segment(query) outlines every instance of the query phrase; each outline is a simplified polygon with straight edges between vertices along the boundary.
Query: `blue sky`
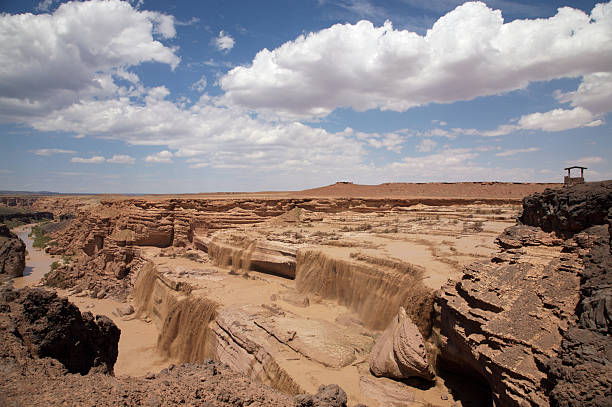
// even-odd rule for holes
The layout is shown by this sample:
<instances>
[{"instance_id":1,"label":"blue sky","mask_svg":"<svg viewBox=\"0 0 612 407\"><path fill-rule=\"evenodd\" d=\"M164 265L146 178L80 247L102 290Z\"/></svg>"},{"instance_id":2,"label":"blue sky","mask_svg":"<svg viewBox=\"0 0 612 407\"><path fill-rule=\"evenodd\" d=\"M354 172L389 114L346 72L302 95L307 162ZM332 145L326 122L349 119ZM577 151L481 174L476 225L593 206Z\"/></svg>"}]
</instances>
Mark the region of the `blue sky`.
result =
<instances>
[{"instance_id":1,"label":"blue sky","mask_svg":"<svg viewBox=\"0 0 612 407\"><path fill-rule=\"evenodd\" d=\"M0 3L0 147L0 189L112 193L171 193L224 191L295 190L348 180L358 183L454 181L509 181L560 182L568 165L585 165L589 181L612 179L610 112L612 108L612 4L589 1L498 1L479 2L406 0L370 1L366 0L220 1L92 1L78 2L5 0Z\"/></svg>"}]
</instances>

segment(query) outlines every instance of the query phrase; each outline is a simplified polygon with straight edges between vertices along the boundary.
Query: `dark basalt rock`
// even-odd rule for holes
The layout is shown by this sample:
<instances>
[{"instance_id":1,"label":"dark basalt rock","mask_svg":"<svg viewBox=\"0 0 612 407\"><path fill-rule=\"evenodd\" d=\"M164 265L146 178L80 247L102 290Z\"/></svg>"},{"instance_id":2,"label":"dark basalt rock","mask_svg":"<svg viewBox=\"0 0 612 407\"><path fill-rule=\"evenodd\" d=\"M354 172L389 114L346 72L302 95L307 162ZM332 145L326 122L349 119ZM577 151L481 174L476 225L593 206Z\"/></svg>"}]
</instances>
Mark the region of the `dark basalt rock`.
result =
<instances>
[{"instance_id":1,"label":"dark basalt rock","mask_svg":"<svg viewBox=\"0 0 612 407\"><path fill-rule=\"evenodd\" d=\"M584 270L581 274L581 284L580 301L577 308L578 324L569 328L563 335L563 339L558 357L549 359L545 364L551 385L550 397L551 405L567 407L576 406L612 406L612 363L611 319L612 313L612 256L609 243L609 232L606 225L589 228L576 238L580 247L587 250L583 258Z\"/></svg>"},{"instance_id":2,"label":"dark basalt rock","mask_svg":"<svg viewBox=\"0 0 612 407\"><path fill-rule=\"evenodd\" d=\"M21 290L13 290L9 288L0 292L0 317L8 320L7 324L14 327L12 331L28 348L31 353L39 357L51 357L61 362L69 372L85 374L91 371L111 374L118 355L118 343L121 332L107 316L94 316L89 312L81 313L77 307L65 298L61 298L54 292L38 288L25 288Z\"/></svg>"},{"instance_id":3,"label":"dark basalt rock","mask_svg":"<svg viewBox=\"0 0 612 407\"><path fill-rule=\"evenodd\" d=\"M0 274L5 274L11 277L21 277L25 268L25 260L26 248L25 243L18 238L18 236L11 232L6 225L0 224Z\"/></svg>"},{"instance_id":4,"label":"dark basalt rock","mask_svg":"<svg viewBox=\"0 0 612 407\"><path fill-rule=\"evenodd\" d=\"M608 220L608 213L612 205L612 181L580 184L570 187L553 190L548 188L540 194L536 193L523 199L523 210L518 220L521 224L539 227L546 232L556 232L558 236L568 237L591 226L606 224Z\"/></svg>"}]
</instances>

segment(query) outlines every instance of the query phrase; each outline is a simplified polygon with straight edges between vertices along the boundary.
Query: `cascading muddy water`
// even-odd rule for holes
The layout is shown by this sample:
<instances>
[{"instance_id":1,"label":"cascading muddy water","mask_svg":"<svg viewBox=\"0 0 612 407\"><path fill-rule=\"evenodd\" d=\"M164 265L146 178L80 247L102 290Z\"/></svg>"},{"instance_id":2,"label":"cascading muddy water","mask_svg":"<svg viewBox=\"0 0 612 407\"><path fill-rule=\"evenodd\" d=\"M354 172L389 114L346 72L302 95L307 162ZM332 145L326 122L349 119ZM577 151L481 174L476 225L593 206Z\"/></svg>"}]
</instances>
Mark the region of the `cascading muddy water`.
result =
<instances>
[{"instance_id":1,"label":"cascading muddy water","mask_svg":"<svg viewBox=\"0 0 612 407\"><path fill-rule=\"evenodd\" d=\"M433 303L433 291L425 286L422 281L424 271L420 268L406 263L366 257L348 260L331 257L321 251L304 249L297 252L296 288L301 292L318 294L324 298L337 300L339 304L346 306L358 314L368 328L379 330L384 329L397 313L400 306L404 307L408 315L419 328L424 336L428 337L432 325Z\"/></svg>"},{"instance_id":2,"label":"cascading muddy water","mask_svg":"<svg viewBox=\"0 0 612 407\"><path fill-rule=\"evenodd\" d=\"M149 262L142 269L139 274L134 287L134 303L138 317L150 317L159 328L158 349L162 355L183 362L189 362L200 361L210 356L206 350L209 332L209 323L214 320L218 304L204 297L195 297L189 296L189 289L186 285L167 280L156 271L153 263Z\"/></svg>"},{"instance_id":3,"label":"cascading muddy water","mask_svg":"<svg viewBox=\"0 0 612 407\"><path fill-rule=\"evenodd\" d=\"M165 356L185 362L192 362L201 361L210 356L207 346L209 339L209 323L215 319L217 304L203 297L178 299L170 296L168 303L168 312L165 316L158 340L158 350Z\"/></svg>"}]
</instances>

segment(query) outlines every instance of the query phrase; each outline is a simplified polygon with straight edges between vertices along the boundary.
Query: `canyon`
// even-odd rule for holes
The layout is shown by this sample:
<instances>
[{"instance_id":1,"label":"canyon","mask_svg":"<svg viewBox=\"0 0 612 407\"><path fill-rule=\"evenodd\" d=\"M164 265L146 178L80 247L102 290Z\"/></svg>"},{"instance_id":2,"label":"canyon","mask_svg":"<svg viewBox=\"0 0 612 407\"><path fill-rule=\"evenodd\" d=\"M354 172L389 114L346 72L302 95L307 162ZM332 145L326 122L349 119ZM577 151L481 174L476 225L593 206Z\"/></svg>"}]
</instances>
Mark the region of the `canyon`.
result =
<instances>
[{"instance_id":1,"label":"canyon","mask_svg":"<svg viewBox=\"0 0 612 407\"><path fill-rule=\"evenodd\" d=\"M611 297L609 271L612 182L603 182L560 189L560 185L495 183L353 185L349 182L297 192L229 193L170 196L94 196L6 197L0 202L54 215L56 220L43 226L52 239L44 250L58 261L42 282L76 303L106 309L125 333L137 326L151 349L139 357L157 360L137 368L138 352L123 352L120 338L115 373L120 381L136 375L143 384L172 376L170 365L184 376L194 377L194 369L224 369L257 387L257 382L279 391L279 400L268 405L315 404L316 395L305 401L303 394L324 394L329 384L339 385L349 405L361 403L371 406L433 405L437 406L592 405L610 404L610 350L609 339ZM160 374L148 371L165 367Z\"/></svg>"}]
</instances>

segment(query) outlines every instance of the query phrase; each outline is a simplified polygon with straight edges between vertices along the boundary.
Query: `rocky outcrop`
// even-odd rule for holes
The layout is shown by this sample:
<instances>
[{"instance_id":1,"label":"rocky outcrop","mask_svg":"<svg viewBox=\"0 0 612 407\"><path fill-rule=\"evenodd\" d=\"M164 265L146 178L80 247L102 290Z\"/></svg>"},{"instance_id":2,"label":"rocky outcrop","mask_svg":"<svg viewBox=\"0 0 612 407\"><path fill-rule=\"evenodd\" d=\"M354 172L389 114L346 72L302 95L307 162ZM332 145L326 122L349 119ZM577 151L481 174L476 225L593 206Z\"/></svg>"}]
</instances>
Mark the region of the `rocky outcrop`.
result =
<instances>
[{"instance_id":1,"label":"rocky outcrop","mask_svg":"<svg viewBox=\"0 0 612 407\"><path fill-rule=\"evenodd\" d=\"M496 243L503 249L518 249L527 246L560 246L563 242L563 240L559 238L553 233L548 233L543 231L539 228L531 226L516 225L507 228L496 240Z\"/></svg>"},{"instance_id":2,"label":"rocky outcrop","mask_svg":"<svg viewBox=\"0 0 612 407\"><path fill-rule=\"evenodd\" d=\"M22 276L25 268L25 258L26 250L25 243L9 230L9 228L5 225L0 224L0 274L4 274L10 277L17 277Z\"/></svg>"},{"instance_id":3,"label":"rocky outcrop","mask_svg":"<svg viewBox=\"0 0 612 407\"><path fill-rule=\"evenodd\" d=\"M564 332L561 349L558 357L550 358L545 364L549 377L551 389L550 395L551 405L568 407L573 406L612 406L612 395L609 391L612 387L612 341L610 341L612 308L612 257L609 244L609 233L606 226L595 226L576 236L577 244L571 249L583 253L584 269L581 273L581 298L577 310L578 322Z\"/></svg>"},{"instance_id":4,"label":"rocky outcrop","mask_svg":"<svg viewBox=\"0 0 612 407\"><path fill-rule=\"evenodd\" d=\"M423 339L418 329L406 314L404 308L400 307L399 312L375 344L369 357L370 369L375 376L397 379L405 379L413 377L418 377L430 380L434 377L429 365L428 359Z\"/></svg>"},{"instance_id":5,"label":"rocky outcrop","mask_svg":"<svg viewBox=\"0 0 612 407\"><path fill-rule=\"evenodd\" d=\"M485 381L491 389L497 406L520 405L525 402L534 405L547 405L547 396L540 383L547 378L540 361L555 356L561 342L560 330L565 330L572 319L575 307L578 301L579 281L577 274L580 265L569 255L564 261L553 261L545 266L518 259L499 263L475 263L465 268L462 280L444 287L438 301L440 308L440 329L444 339L440 358L444 365Z\"/></svg>"},{"instance_id":6,"label":"rocky outcrop","mask_svg":"<svg viewBox=\"0 0 612 407\"><path fill-rule=\"evenodd\" d=\"M4 210L0 215L0 223L11 222L19 222L23 224L28 223L40 222L44 220L48 220L53 219L53 215L51 212L41 211L27 211L21 210L16 212L7 213Z\"/></svg>"},{"instance_id":7,"label":"rocky outcrop","mask_svg":"<svg viewBox=\"0 0 612 407\"><path fill-rule=\"evenodd\" d=\"M547 189L540 194L536 193L523 199L523 209L518 221L526 225L539 227L546 232L554 232L559 236L568 237L591 226L605 224L607 219L609 209L612 205L612 181L578 184L571 187L559 189Z\"/></svg>"},{"instance_id":8,"label":"rocky outcrop","mask_svg":"<svg viewBox=\"0 0 612 407\"><path fill-rule=\"evenodd\" d=\"M112 374L117 357L120 331L110 319L104 316L94 316L89 312L81 313L77 307L64 298L58 297L56 293L37 288L20 290L4 289L0 294L0 317L8 331L21 340L31 354L41 358L48 357L56 359L63 364L69 372L85 374L91 371Z\"/></svg>"},{"instance_id":9,"label":"rocky outcrop","mask_svg":"<svg viewBox=\"0 0 612 407\"><path fill-rule=\"evenodd\" d=\"M550 190L525 198L522 214L518 220L524 224L508 228L496 239L502 251L489 262L474 263L464 269L463 279L444 286L436 300L440 310L439 325L441 336L439 366L472 376L488 385L496 406L544 405L575 406L609 406L612 402L609 390L611 386L610 310L612 306L610 271L610 233L606 224L612 201L612 181L574 186L556 191Z\"/></svg>"}]
</instances>

